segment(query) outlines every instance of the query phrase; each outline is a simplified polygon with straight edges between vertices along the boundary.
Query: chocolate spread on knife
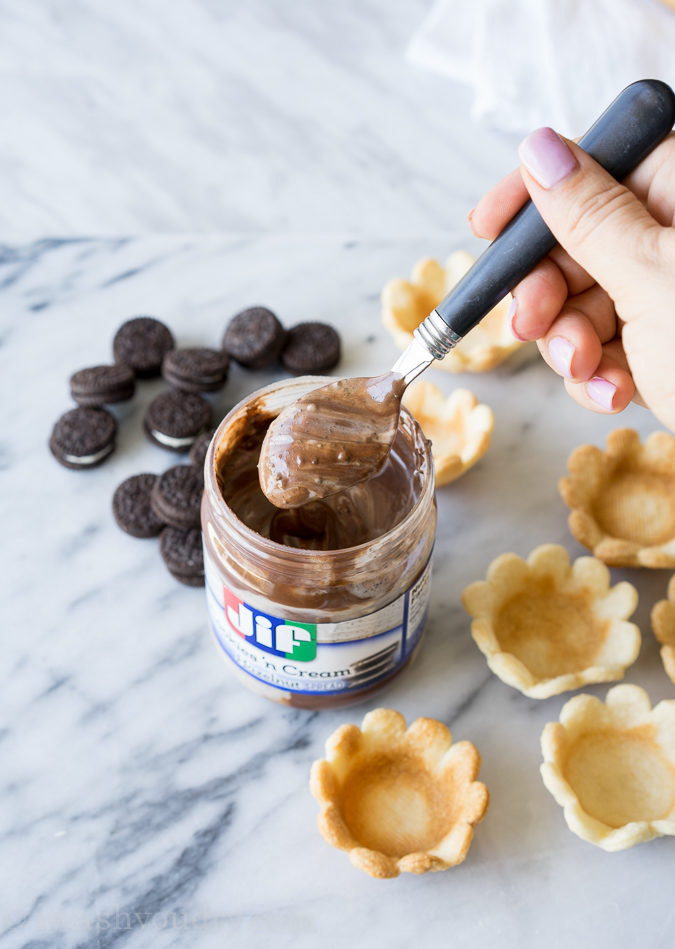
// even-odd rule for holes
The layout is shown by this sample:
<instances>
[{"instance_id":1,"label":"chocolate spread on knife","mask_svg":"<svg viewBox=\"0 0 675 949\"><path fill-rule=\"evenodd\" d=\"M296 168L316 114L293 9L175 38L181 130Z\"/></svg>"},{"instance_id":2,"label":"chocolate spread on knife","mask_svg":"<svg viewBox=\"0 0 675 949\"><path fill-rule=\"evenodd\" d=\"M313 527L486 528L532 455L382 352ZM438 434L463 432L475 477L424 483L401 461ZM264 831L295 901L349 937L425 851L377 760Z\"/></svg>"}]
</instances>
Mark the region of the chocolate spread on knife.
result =
<instances>
[{"instance_id":1,"label":"chocolate spread on knife","mask_svg":"<svg viewBox=\"0 0 675 949\"><path fill-rule=\"evenodd\" d=\"M369 542L383 535L403 519L413 506L419 493L418 474L410 465L410 448L402 432L396 433L393 446L386 452L377 474L365 482L352 485L339 493L322 500L315 500L294 509L280 509L271 503L262 492L258 476L258 462L262 445L274 417L253 406L242 419L239 429L226 450L216 453L216 479L223 499L240 520L257 533L285 546L315 550L334 550L352 547Z\"/></svg>"},{"instance_id":2,"label":"chocolate spread on knife","mask_svg":"<svg viewBox=\"0 0 675 949\"><path fill-rule=\"evenodd\" d=\"M259 477L262 492L276 508L293 509L303 506L308 518L321 518L323 507L307 511L309 506L369 480L384 468L397 432L400 404L405 385L401 374L390 372L377 377L343 379L315 389L285 408L269 427L260 452ZM287 518L280 517L279 524L293 523L289 513ZM351 500L345 500L342 506L351 510ZM349 495L359 505L364 499Z\"/></svg>"}]
</instances>

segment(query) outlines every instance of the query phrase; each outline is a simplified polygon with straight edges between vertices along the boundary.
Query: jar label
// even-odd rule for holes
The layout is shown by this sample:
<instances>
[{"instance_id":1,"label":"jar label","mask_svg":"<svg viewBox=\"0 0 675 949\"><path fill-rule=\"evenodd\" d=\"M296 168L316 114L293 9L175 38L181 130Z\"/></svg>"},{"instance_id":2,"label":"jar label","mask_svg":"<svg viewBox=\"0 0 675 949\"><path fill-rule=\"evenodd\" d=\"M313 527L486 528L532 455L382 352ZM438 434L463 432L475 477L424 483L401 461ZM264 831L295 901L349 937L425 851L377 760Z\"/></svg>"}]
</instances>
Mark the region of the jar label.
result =
<instances>
[{"instance_id":1,"label":"jar label","mask_svg":"<svg viewBox=\"0 0 675 949\"><path fill-rule=\"evenodd\" d=\"M364 616L335 623L308 623L285 619L275 612L275 604L269 601L267 612L251 605L223 585L207 554L205 565L208 611L217 643L230 659L245 672L266 684L282 690L311 695L337 694L367 688L392 675L408 658L421 638L426 618L430 591L431 560L411 587L390 604Z\"/></svg>"}]
</instances>

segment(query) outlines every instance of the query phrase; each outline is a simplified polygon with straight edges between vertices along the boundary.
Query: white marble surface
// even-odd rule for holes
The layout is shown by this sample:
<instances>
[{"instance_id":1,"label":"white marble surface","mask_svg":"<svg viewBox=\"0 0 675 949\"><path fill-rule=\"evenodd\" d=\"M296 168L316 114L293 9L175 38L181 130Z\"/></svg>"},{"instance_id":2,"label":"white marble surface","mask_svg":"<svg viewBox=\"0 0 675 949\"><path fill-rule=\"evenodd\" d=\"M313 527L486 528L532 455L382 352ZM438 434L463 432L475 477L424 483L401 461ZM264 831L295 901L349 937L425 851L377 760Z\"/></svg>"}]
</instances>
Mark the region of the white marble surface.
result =
<instances>
[{"instance_id":1,"label":"white marble surface","mask_svg":"<svg viewBox=\"0 0 675 949\"><path fill-rule=\"evenodd\" d=\"M52 0L0 1L0 156L0 235L3 240L28 240L46 236L293 231L383 235L426 235L461 223L481 192L512 165L517 139L485 130L469 120L471 94L467 89L409 64L404 57L406 46L430 6L430 0L245 0L77 0L61 4Z\"/></svg>"},{"instance_id":2,"label":"white marble surface","mask_svg":"<svg viewBox=\"0 0 675 949\"><path fill-rule=\"evenodd\" d=\"M382 695L347 712L312 714L270 705L239 686L210 643L203 592L179 586L166 573L154 542L136 541L117 530L109 508L113 489L129 473L167 468L176 459L144 440L141 412L161 383L145 383L131 406L121 408L119 449L104 467L82 474L59 468L46 448L52 423L70 404L65 381L76 368L108 359L113 331L129 314L151 312L168 321L181 343L217 344L228 317L243 305L266 302L288 323L315 318L333 321L344 333L343 373L374 372L390 364L395 350L379 323L379 288L426 253L441 256L466 242L465 215L484 189L512 165L516 140L471 124L469 92L404 62L405 47L428 8L427 0L245 0L80 0L65 4L0 0L0 235L8 244L0 249L0 374L6 418L0 436L3 538L0 688L0 949L215 946L404 947L421 943L459 947L671 946L673 926L669 879L673 841L658 840L622 854L606 854L574 838L539 777L539 734L565 700L530 701L493 678L472 640L459 594L504 549L525 555L538 543L557 540L578 556L555 485L571 448L586 440L600 444L616 422L586 414L570 402L544 364L519 357L489 376L455 378L435 372L439 386L467 385L496 410L497 425L490 453L465 479L439 493L439 530L427 641L415 664ZM440 875L373 882L320 839L307 783L310 765L340 721L358 721L376 703L440 719L479 747L492 804L464 865ZM638 585L644 646L627 679L647 687L654 701L673 695L648 628L648 608L665 593L666 574L614 571ZM215 407L220 413L272 375L235 372ZM632 408L622 420L645 433L657 426L645 412Z\"/></svg>"},{"instance_id":3,"label":"white marble surface","mask_svg":"<svg viewBox=\"0 0 675 949\"><path fill-rule=\"evenodd\" d=\"M334 321L345 337L344 373L373 372L389 365L395 351L379 321L378 290L423 254L443 255L464 241L449 233L436 239L344 240L331 237L152 238L133 240L46 241L4 249L0 261L1 356L6 416L2 431L3 608L0 691L0 949L95 947L256 946L405 948L411 945L529 947L672 945L672 839L657 840L622 853L606 854L572 835L538 774L542 725L556 718L566 697L531 701L493 677L471 638L459 594L503 550L526 554L539 542L561 541L575 557L584 552L570 537L556 485L571 448L584 441L600 444L617 422L635 425L644 435L657 427L647 412L633 407L620 421L587 414L568 400L555 376L538 360L516 359L489 375L456 379L435 371L440 386L467 385L496 410L496 430L489 454L462 481L439 492L439 527L427 641L415 664L378 697L344 712L308 713L272 705L243 689L216 655L207 627L203 592L175 584L160 562L155 542L134 540L116 529L109 502L116 483L137 470L160 471L175 461L141 435L142 407L162 384L145 382L133 404L121 410L120 448L104 467L81 474L58 467L46 448L52 422L69 404L66 381L71 371L107 358L116 325L132 313L152 312L169 322L181 343L217 344L228 316L244 304L266 302L289 324L308 317ZM340 722L357 721L376 704L397 708L408 717L436 716L479 748L492 803L464 865L444 873L374 882L321 840L315 825L317 806L308 791L308 769ZM641 591L637 619L644 633L642 653L626 679L646 687L654 701L673 695L648 626L648 609L666 590L665 572L613 571L614 579L628 577ZM220 411L271 376L236 372L216 405ZM605 686L587 689L604 697Z\"/></svg>"}]
</instances>

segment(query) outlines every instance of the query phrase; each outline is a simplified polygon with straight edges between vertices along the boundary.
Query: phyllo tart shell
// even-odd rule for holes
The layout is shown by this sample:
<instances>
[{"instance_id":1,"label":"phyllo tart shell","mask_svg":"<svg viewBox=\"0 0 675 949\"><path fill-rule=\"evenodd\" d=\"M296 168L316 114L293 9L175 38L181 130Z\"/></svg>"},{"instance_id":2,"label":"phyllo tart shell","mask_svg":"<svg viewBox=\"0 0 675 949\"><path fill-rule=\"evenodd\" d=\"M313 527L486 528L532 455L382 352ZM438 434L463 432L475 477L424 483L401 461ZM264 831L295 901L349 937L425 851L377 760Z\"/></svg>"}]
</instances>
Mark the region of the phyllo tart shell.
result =
<instances>
[{"instance_id":1,"label":"phyllo tart shell","mask_svg":"<svg viewBox=\"0 0 675 949\"><path fill-rule=\"evenodd\" d=\"M675 575L673 575L669 583L666 599L660 601L654 605L651 614L651 623L654 634L661 646L660 654L666 673L672 682L675 683Z\"/></svg>"},{"instance_id":2,"label":"phyllo tart shell","mask_svg":"<svg viewBox=\"0 0 675 949\"><path fill-rule=\"evenodd\" d=\"M488 450L494 425L494 414L488 406L480 404L474 395L467 389L455 389L447 398L434 383L420 381L408 386L403 402L419 423L425 435L431 441L436 485L441 486L456 480L478 461Z\"/></svg>"},{"instance_id":3,"label":"phyllo tart shell","mask_svg":"<svg viewBox=\"0 0 675 949\"><path fill-rule=\"evenodd\" d=\"M410 280L395 279L386 284L382 292L382 322L391 333L396 344L404 350L412 340L414 329L424 320L471 267L476 258L464 251L457 251L448 258L444 266L433 258L422 259L414 266ZM514 337L508 319L510 300L508 296L497 304L466 337L442 359L434 362L433 366L451 372L484 372L495 368L510 354L525 345Z\"/></svg>"},{"instance_id":4,"label":"phyllo tart shell","mask_svg":"<svg viewBox=\"0 0 675 949\"><path fill-rule=\"evenodd\" d=\"M569 526L573 536L597 557L610 565L661 568L675 568L675 436L665 432L652 433L642 445L637 431L627 428L613 431L608 437L605 451L591 445L579 446L568 460L569 476L561 479L559 485L561 496L570 509Z\"/></svg>"},{"instance_id":5,"label":"phyllo tart shell","mask_svg":"<svg viewBox=\"0 0 675 949\"><path fill-rule=\"evenodd\" d=\"M637 606L637 592L631 584L622 581L611 588L608 568L595 558L581 557L571 564L566 549L556 544L538 546L525 561L513 553L502 554L490 564L485 581L474 582L463 592L462 603L473 619L471 630L475 642L486 657L490 669L503 681L532 698L542 699L587 684L619 679L638 655L641 639L638 627L626 621Z\"/></svg>"},{"instance_id":6,"label":"phyllo tart shell","mask_svg":"<svg viewBox=\"0 0 675 949\"><path fill-rule=\"evenodd\" d=\"M326 741L326 758L314 762L309 787L321 806L318 823L321 834L332 846L348 852L352 864L375 878L397 877L401 872L421 873L446 869L463 862L472 841L474 825L483 818L488 804L487 788L476 780L480 765L480 755L468 740L453 744L449 730L439 720L419 718L408 727L402 715L393 710L377 709L366 715L360 728L352 724L342 725Z\"/></svg>"},{"instance_id":7,"label":"phyllo tart shell","mask_svg":"<svg viewBox=\"0 0 675 949\"><path fill-rule=\"evenodd\" d=\"M541 743L544 762L540 768L544 784L564 811L565 821L576 835L608 851L622 850L658 836L675 835L675 700L662 701L652 709L646 691L634 685L619 685L609 690L605 702L586 694L575 696L564 705L558 722L547 724L542 734Z\"/></svg>"}]
</instances>

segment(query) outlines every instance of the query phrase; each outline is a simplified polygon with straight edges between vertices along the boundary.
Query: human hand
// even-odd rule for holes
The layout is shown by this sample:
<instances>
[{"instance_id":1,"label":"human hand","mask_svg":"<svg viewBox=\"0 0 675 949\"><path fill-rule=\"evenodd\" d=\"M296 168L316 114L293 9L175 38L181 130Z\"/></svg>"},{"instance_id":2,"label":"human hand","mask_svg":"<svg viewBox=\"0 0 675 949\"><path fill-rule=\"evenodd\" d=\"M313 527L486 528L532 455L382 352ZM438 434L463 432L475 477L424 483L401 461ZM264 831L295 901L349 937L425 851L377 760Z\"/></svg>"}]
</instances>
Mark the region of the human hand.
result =
<instances>
[{"instance_id":1,"label":"human hand","mask_svg":"<svg viewBox=\"0 0 675 949\"><path fill-rule=\"evenodd\" d=\"M493 240L530 196L559 244L514 290L510 316L513 332L521 340L535 340L546 362L564 378L566 391L582 406L602 413L618 413L633 399L647 406L667 426L675 432L675 136L672 132L620 185L579 147L545 127L530 134L518 148L522 165L485 194L468 218L475 235Z\"/></svg>"}]
</instances>

